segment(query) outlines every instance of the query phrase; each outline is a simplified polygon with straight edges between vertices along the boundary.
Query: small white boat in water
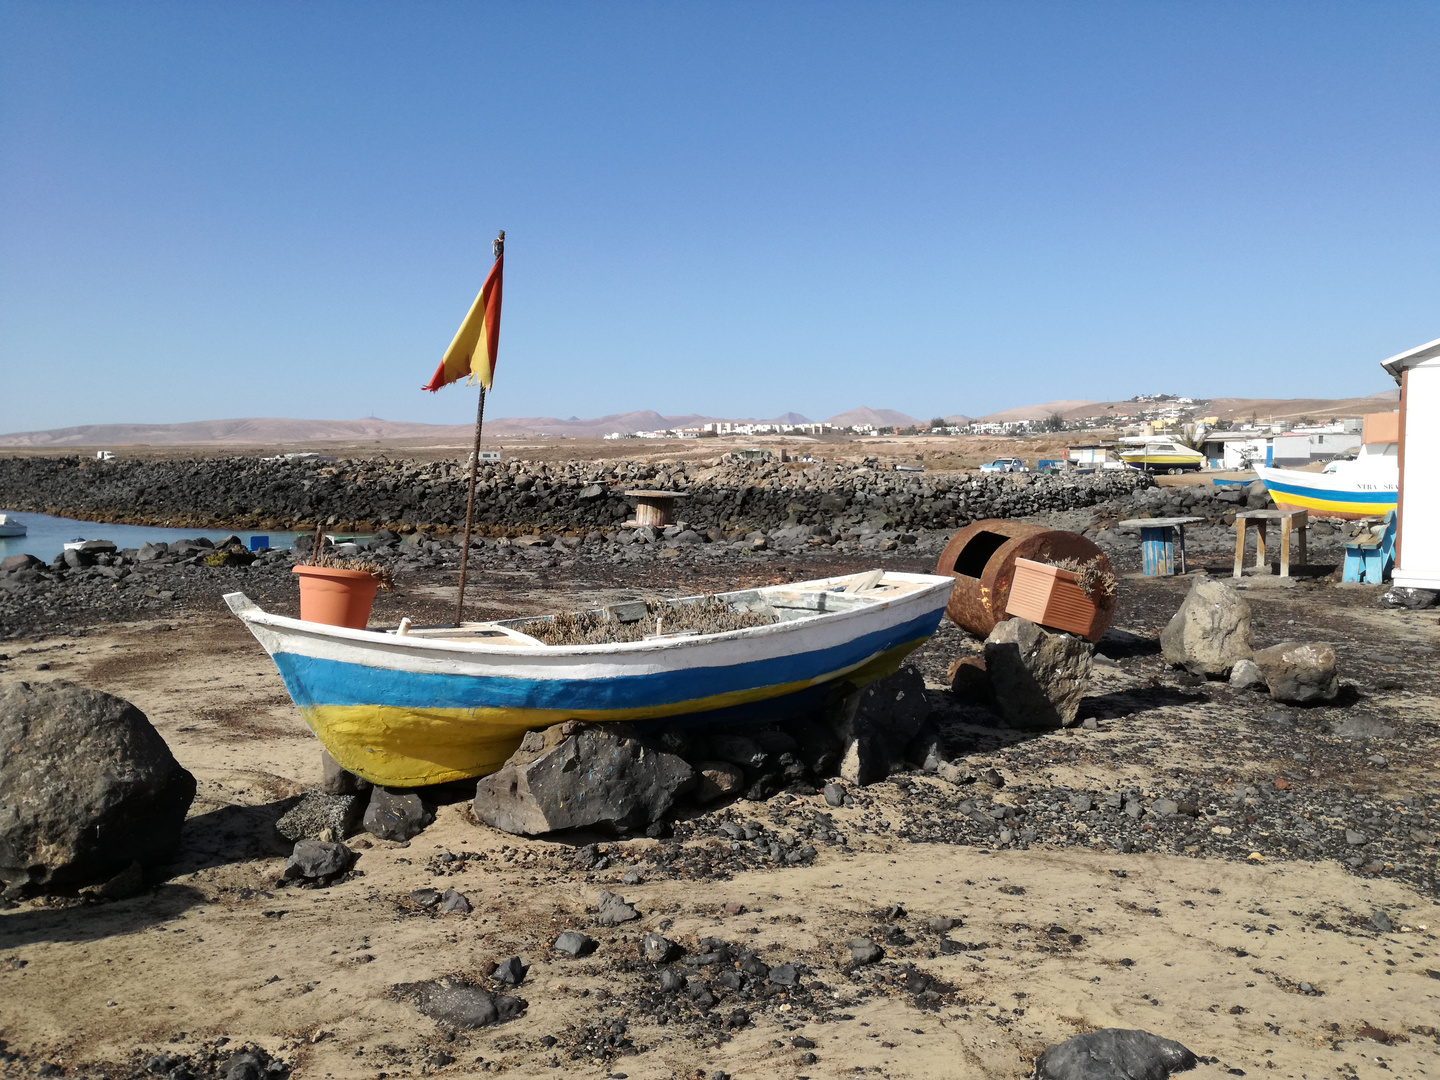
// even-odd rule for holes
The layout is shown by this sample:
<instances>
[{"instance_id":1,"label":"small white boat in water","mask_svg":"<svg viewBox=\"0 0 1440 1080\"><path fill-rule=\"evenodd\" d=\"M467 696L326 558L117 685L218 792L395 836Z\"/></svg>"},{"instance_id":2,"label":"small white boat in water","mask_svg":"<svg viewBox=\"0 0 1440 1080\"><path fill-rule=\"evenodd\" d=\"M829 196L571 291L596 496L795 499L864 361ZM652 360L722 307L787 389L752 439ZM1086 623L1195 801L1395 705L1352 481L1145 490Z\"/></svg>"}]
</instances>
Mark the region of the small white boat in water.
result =
<instances>
[{"instance_id":1,"label":"small white boat in water","mask_svg":"<svg viewBox=\"0 0 1440 1080\"><path fill-rule=\"evenodd\" d=\"M26 535L27 529L23 523L9 518L6 514L0 512L0 538L20 537Z\"/></svg>"},{"instance_id":2,"label":"small white boat in water","mask_svg":"<svg viewBox=\"0 0 1440 1080\"><path fill-rule=\"evenodd\" d=\"M272 657L292 698L328 752L342 767L380 785L415 786L483 775L500 768L526 732L574 718L589 721L668 721L721 726L804 714L823 705L842 682L857 687L894 672L906 655L933 635L955 581L950 577L875 570L866 573L706 596L621 604L565 615L424 629L360 630L269 614L238 592L224 599Z\"/></svg>"}]
</instances>

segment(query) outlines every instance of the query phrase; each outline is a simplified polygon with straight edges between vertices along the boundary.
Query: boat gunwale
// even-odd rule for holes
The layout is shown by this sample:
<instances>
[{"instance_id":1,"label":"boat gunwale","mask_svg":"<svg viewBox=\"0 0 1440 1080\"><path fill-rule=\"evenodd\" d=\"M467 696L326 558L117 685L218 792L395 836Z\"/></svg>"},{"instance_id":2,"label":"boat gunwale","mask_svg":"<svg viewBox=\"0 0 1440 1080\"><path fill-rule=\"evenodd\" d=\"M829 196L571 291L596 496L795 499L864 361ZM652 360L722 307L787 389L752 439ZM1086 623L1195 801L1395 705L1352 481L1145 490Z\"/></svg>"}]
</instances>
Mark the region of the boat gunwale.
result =
<instances>
[{"instance_id":1,"label":"boat gunwale","mask_svg":"<svg viewBox=\"0 0 1440 1080\"><path fill-rule=\"evenodd\" d=\"M898 581L924 587L890 599L876 599L872 605L831 612L821 612L764 625L721 632L623 642L556 646L543 645L527 647L460 641L396 634L383 631L334 626L266 612L241 592L226 594L224 600L242 621L323 640L347 641L358 647L380 646L415 655L431 652L514 660L524 657L596 657L674 651L739 640L761 639L810 628L821 618L832 624L891 609L897 604L923 599L944 588L948 593L955 581L949 576L886 571ZM842 581L855 575L842 576L732 591L736 593L763 593L766 589ZM676 600L700 599L708 595L723 596L731 594L719 593L672 598ZM231 597L241 598L238 605L230 603Z\"/></svg>"}]
</instances>

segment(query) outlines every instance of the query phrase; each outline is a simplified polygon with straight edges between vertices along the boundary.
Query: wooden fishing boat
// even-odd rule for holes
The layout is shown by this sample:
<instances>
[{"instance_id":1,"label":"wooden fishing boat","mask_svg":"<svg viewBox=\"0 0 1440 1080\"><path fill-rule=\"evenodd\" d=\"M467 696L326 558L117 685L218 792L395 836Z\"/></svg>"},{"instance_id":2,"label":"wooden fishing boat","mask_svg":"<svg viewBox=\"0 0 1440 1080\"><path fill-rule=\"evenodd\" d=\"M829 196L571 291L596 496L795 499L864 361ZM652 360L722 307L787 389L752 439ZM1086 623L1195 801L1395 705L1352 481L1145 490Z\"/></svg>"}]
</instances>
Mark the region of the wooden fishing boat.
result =
<instances>
[{"instance_id":1,"label":"wooden fishing boat","mask_svg":"<svg viewBox=\"0 0 1440 1080\"><path fill-rule=\"evenodd\" d=\"M1399 483L1397 443L1366 443L1355 460L1330 462L1320 473L1260 466L1255 471L1264 482L1277 506L1283 509L1306 509L1312 517L1355 520L1372 518L1379 519L1397 508Z\"/></svg>"},{"instance_id":2,"label":"wooden fishing boat","mask_svg":"<svg viewBox=\"0 0 1440 1080\"><path fill-rule=\"evenodd\" d=\"M795 716L818 707L845 682L858 687L895 671L905 656L933 634L949 597L954 578L876 570L861 574L659 602L630 602L542 619L467 623L455 627L355 630L266 613L240 592L224 598L274 660L291 696L326 749L342 767L378 784L414 786L479 776L498 770L526 732L568 720L723 724ZM604 632L607 624L618 634L652 625L656 632L636 640L590 644L545 644L548 631L580 626ZM754 624L712 633L682 628L688 623L703 626L713 612L720 623L748 620Z\"/></svg>"}]
</instances>

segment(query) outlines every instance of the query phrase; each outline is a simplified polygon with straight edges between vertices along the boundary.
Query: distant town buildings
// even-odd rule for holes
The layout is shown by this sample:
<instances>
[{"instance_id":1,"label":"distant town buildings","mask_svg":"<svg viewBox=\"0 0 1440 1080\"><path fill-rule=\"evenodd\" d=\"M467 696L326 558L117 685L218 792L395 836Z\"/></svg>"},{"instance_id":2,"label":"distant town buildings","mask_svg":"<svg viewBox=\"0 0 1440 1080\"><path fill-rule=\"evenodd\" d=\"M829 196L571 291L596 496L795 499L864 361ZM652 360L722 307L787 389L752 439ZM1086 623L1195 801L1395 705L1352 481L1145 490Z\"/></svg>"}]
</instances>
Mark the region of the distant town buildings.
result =
<instances>
[{"instance_id":1,"label":"distant town buildings","mask_svg":"<svg viewBox=\"0 0 1440 1080\"><path fill-rule=\"evenodd\" d=\"M656 439L716 437L723 435L749 436L770 434L789 435L818 435L837 430L827 423L814 423L738 422L720 421L690 428L638 431L632 433L612 432L602 437L608 441L629 438Z\"/></svg>"}]
</instances>

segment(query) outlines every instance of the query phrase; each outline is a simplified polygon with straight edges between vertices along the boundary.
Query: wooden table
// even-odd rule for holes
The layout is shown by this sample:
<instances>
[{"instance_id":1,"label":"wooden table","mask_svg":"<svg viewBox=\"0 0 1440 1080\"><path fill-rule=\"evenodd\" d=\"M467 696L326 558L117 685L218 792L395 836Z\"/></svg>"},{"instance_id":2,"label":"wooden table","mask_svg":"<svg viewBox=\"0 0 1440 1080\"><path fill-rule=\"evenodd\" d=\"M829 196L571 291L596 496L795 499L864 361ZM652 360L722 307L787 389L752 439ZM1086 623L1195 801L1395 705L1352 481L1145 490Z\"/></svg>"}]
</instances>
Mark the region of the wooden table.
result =
<instances>
[{"instance_id":1,"label":"wooden table","mask_svg":"<svg viewBox=\"0 0 1440 1080\"><path fill-rule=\"evenodd\" d=\"M1257 549L1254 566L1258 568L1268 566L1266 541L1268 524L1273 521L1280 526L1280 577L1289 577L1291 560L1291 530L1298 530L1298 565L1307 565L1307 539L1308 511L1303 509L1243 510L1236 514L1237 536L1233 577L1242 577L1247 527L1253 521L1256 527Z\"/></svg>"},{"instance_id":2,"label":"wooden table","mask_svg":"<svg viewBox=\"0 0 1440 1080\"><path fill-rule=\"evenodd\" d=\"M675 499L688 497L688 493L670 491L648 490L630 490L622 493L628 497L637 498L636 519L623 524L627 527L650 526L654 528L662 528L674 523L673 510Z\"/></svg>"},{"instance_id":3,"label":"wooden table","mask_svg":"<svg viewBox=\"0 0 1440 1080\"><path fill-rule=\"evenodd\" d=\"M1125 520L1118 523L1122 527L1138 527L1141 531L1142 573L1148 576L1172 576L1176 571L1176 549L1178 545L1178 559L1179 573L1187 573L1184 534L1184 526L1188 524L1203 523L1204 517L1185 517L1146 518Z\"/></svg>"}]
</instances>

